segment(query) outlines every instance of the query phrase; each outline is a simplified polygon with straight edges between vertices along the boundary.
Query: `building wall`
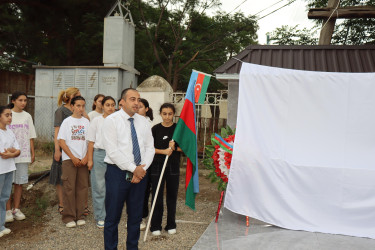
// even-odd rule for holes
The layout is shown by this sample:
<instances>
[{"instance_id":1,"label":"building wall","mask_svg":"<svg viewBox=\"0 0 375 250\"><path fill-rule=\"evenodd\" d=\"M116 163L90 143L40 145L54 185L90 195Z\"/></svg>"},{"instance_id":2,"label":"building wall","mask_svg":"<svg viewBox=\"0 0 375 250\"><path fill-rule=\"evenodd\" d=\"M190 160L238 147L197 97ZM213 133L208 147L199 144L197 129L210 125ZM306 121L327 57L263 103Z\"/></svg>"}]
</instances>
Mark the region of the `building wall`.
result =
<instances>
[{"instance_id":1,"label":"building wall","mask_svg":"<svg viewBox=\"0 0 375 250\"><path fill-rule=\"evenodd\" d=\"M120 96L123 89L129 87L132 82L136 85L136 79L132 73L126 74L125 79L123 70L119 68L94 68L96 67L84 68L80 67L74 68L70 67L66 68L59 67L55 68L51 67L45 68L41 67L36 69L36 98L35 113L36 117L35 124L36 130L38 137L48 140L53 140L53 126L55 110L58 108L57 103L57 97L60 91L72 87L76 87L80 89L81 94L86 100L86 109L87 113L91 111L93 100L96 94L110 95L117 100Z\"/></svg>"}]
</instances>

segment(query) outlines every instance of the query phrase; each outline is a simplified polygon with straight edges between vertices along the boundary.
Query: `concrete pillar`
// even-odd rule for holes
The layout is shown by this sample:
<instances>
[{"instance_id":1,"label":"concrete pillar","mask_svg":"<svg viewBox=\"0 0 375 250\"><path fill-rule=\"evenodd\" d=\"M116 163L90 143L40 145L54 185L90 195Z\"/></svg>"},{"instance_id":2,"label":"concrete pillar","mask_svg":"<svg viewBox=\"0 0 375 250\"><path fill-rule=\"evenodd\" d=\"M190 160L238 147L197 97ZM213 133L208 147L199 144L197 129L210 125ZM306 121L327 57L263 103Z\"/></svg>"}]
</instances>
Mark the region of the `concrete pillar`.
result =
<instances>
[{"instance_id":1,"label":"concrete pillar","mask_svg":"<svg viewBox=\"0 0 375 250\"><path fill-rule=\"evenodd\" d=\"M237 80L230 80L228 83L228 120L227 122L229 126L233 129L236 127L237 115L238 104L239 86L239 81Z\"/></svg>"}]
</instances>

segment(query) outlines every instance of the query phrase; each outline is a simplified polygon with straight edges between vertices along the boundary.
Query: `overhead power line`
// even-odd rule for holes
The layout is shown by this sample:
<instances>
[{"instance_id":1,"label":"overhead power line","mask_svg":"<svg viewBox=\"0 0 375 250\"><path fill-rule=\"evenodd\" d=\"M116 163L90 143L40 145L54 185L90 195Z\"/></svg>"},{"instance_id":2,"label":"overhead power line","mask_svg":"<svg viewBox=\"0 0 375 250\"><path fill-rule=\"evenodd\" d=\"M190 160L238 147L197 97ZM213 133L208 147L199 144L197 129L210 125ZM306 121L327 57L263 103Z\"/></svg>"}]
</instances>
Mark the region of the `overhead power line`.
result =
<instances>
[{"instance_id":1,"label":"overhead power line","mask_svg":"<svg viewBox=\"0 0 375 250\"><path fill-rule=\"evenodd\" d=\"M227 14L228 15L237 9L243 4L249 0L244 0L244 1L240 3L240 4Z\"/></svg>"},{"instance_id":2,"label":"overhead power line","mask_svg":"<svg viewBox=\"0 0 375 250\"><path fill-rule=\"evenodd\" d=\"M297 0L293 0L288 3L273 11L255 20L258 21L261 19L263 19L263 18L268 16L287 6L295 2Z\"/></svg>"},{"instance_id":3,"label":"overhead power line","mask_svg":"<svg viewBox=\"0 0 375 250\"><path fill-rule=\"evenodd\" d=\"M285 0L280 0L275 3L263 9L255 14L253 15L255 16L264 11L268 9L281 2Z\"/></svg>"}]
</instances>

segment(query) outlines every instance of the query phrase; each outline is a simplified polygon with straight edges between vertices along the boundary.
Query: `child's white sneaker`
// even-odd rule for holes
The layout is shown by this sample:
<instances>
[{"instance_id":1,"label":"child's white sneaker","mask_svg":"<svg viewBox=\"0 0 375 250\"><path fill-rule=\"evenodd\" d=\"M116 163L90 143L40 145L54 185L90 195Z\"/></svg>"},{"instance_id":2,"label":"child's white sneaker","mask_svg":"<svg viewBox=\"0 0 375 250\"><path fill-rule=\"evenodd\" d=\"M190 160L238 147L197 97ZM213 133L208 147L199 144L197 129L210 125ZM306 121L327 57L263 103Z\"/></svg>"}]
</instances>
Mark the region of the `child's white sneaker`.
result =
<instances>
[{"instance_id":1,"label":"child's white sneaker","mask_svg":"<svg viewBox=\"0 0 375 250\"><path fill-rule=\"evenodd\" d=\"M11 233L11 230L7 228L4 229L0 232L4 235Z\"/></svg>"},{"instance_id":2,"label":"child's white sneaker","mask_svg":"<svg viewBox=\"0 0 375 250\"><path fill-rule=\"evenodd\" d=\"M161 231L159 230L155 230L157 231L152 231L152 235L155 236L160 236L161 235Z\"/></svg>"},{"instance_id":3,"label":"child's white sneaker","mask_svg":"<svg viewBox=\"0 0 375 250\"><path fill-rule=\"evenodd\" d=\"M22 213L20 209L14 209L13 211L13 215L16 220L21 221L19 220L24 220L26 218L24 214Z\"/></svg>"},{"instance_id":4,"label":"child's white sneaker","mask_svg":"<svg viewBox=\"0 0 375 250\"><path fill-rule=\"evenodd\" d=\"M77 223L78 226L81 226L86 224L85 220L78 220Z\"/></svg>"},{"instance_id":5,"label":"child's white sneaker","mask_svg":"<svg viewBox=\"0 0 375 250\"><path fill-rule=\"evenodd\" d=\"M77 227L76 226L76 222L75 221L71 221L71 222L66 223L66 227L71 228Z\"/></svg>"},{"instance_id":6,"label":"child's white sneaker","mask_svg":"<svg viewBox=\"0 0 375 250\"><path fill-rule=\"evenodd\" d=\"M169 229L168 231L168 235L169 234L171 235L176 234L177 230L176 232L176 229Z\"/></svg>"},{"instance_id":7,"label":"child's white sneaker","mask_svg":"<svg viewBox=\"0 0 375 250\"><path fill-rule=\"evenodd\" d=\"M6 213L6 218L5 222L13 222L14 220L12 210L7 210Z\"/></svg>"},{"instance_id":8,"label":"child's white sneaker","mask_svg":"<svg viewBox=\"0 0 375 250\"><path fill-rule=\"evenodd\" d=\"M104 228L105 222L102 220L101 220L97 222L96 225L98 228Z\"/></svg>"}]
</instances>

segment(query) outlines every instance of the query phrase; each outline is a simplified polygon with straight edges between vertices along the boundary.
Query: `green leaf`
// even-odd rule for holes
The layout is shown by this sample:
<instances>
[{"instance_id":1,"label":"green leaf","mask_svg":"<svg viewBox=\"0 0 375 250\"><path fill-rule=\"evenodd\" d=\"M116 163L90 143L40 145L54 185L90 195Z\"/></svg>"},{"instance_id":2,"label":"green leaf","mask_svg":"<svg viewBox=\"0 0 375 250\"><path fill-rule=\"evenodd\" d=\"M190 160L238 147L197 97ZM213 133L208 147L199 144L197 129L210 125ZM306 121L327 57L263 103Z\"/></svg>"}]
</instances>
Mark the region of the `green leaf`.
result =
<instances>
[{"instance_id":1,"label":"green leaf","mask_svg":"<svg viewBox=\"0 0 375 250\"><path fill-rule=\"evenodd\" d=\"M203 164L206 166L213 166L213 159L211 158L206 158L203 160Z\"/></svg>"},{"instance_id":2,"label":"green leaf","mask_svg":"<svg viewBox=\"0 0 375 250\"><path fill-rule=\"evenodd\" d=\"M233 135L234 133L232 129L231 129L229 125L227 125L226 128L228 135Z\"/></svg>"},{"instance_id":3,"label":"green leaf","mask_svg":"<svg viewBox=\"0 0 375 250\"><path fill-rule=\"evenodd\" d=\"M228 136L227 130L223 127L222 129L221 127L221 137L223 138L227 138Z\"/></svg>"},{"instance_id":4,"label":"green leaf","mask_svg":"<svg viewBox=\"0 0 375 250\"><path fill-rule=\"evenodd\" d=\"M211 145L207 145L206 147L205 145L205 155L208 157L212 157L213 154L215 150L215 147Z\"/></svg>"}]
</instances>

